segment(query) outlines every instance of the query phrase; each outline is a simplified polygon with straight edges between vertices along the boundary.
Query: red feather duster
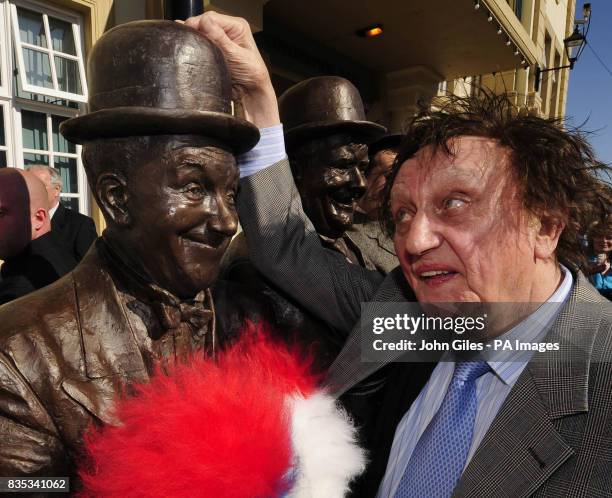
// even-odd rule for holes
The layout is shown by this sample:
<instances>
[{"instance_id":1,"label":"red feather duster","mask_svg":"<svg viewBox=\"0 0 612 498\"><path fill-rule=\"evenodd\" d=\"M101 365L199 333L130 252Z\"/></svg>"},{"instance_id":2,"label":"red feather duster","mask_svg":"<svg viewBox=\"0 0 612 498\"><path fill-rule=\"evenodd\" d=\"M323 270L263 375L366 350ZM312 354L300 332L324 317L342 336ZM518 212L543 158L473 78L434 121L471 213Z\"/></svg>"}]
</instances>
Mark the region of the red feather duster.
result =
<instances>
[{"instance_id":1,"label":"red feather duster","mask_svg":"<svg viewBox=\"0 0 612 498\"><path fill-rule=\"evenodd\" d=\"M292 467L291 424L285 397L292 392L307 397L314 390L317 379L310 373L311 361L302 359L285 345L271 341L263 328L249 323L239 342L218 356L216 361L195 355L186 362L170 366L165 373L158 371L148 384L136 386L134 397L117 400L115 411L121 426L108 426L99 431L90 431L85 438L86 459L80 471L83 487L82 496L110 497L163 497L196 496L220 498L270 498L282 495L292 484L286 480Z\"/></svg>"}]
</instances>

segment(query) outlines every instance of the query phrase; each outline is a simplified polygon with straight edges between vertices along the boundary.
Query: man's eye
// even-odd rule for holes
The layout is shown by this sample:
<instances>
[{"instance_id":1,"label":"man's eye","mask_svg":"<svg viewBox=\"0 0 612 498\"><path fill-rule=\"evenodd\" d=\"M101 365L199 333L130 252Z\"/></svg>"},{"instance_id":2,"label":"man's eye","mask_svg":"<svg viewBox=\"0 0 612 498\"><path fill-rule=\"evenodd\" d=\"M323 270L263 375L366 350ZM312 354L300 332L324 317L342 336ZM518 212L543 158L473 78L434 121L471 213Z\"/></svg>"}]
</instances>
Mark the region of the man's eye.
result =
<instances>
[{"instance_id":1,"label":"man's eye","mask_svg":"<svg viewBox=\"0 0 612 498\"><path fill-rule=\"evenodd\" d=\"M229 191L227 194L227 198L229 203L232 205L234 205L236 201L236 192L232 191Z\"/></svg>"},{"instance_id":2,"label":"man's eye","mask_svg":"<svg viewBox=\"0 0 612 498\"><path fill-rule=\"evenodd\" d=\"M409 218L410 214L408 210L404 208L400 208L395 212L394 219L394 220L396 224L406 222Z\"/></svg>"},{"instance_id":3,"label":"man's eye","mask_svg":"<svg viewBox=\"0 0 612 498\"><path fill-rule=\"evenodd\" d=\"M185 192L189 194L190 196L195 197L199 197L203 196L204 192L204 191L201 185L195 183L191 183L185 188Z\"/></svg>"},{"instance_id":4,"label":"man's eye","mask_svg":"<svg viewBox=\"0 0 612 498\"><path fill-rule=\"evenodd\" d=\"M457 209L466 205L466 202L463 200L455 198L448 198L444 200L443 204L443 208L446 209Z\"/></svg>"}]
</instances>

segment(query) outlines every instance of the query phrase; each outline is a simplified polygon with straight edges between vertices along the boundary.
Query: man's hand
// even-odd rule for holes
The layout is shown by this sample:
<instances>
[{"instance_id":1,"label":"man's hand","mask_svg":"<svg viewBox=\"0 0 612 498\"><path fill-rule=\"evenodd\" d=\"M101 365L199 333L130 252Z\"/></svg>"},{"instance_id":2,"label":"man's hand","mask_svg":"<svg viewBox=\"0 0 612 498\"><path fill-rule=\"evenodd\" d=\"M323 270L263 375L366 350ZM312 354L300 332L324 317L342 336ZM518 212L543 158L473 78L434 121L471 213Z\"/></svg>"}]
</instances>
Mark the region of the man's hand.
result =
<instances>
[{"instance_id":1,"label":"man's hand","mask_svg":"<svg viewBox=\"0 0 612 498\"><path fill-rule=\"evenodd\" d=\"M186 20L185 24L200 31L220 49L224 56L231 75L234 94L234 98L241 101L245 113L245 117L259 128L274 126L280 123L277 100L267 69L254 40L248 22L241 18L228 16L211 11L196 17L192 17Z\"/></svg>"}]
</instances>

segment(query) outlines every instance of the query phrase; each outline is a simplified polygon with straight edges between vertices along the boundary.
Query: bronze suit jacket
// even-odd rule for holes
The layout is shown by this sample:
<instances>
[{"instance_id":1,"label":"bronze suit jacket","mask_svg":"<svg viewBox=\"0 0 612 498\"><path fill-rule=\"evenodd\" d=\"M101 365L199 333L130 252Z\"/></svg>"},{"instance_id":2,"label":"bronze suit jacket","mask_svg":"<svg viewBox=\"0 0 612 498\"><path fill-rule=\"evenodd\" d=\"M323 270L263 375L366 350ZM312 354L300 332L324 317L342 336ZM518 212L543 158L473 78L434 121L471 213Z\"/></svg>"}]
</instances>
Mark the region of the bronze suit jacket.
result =
<instances>
[{"instance_id":1,"label":"bronze suit jacket","mask_svg":"<svg viewBox=\"0 0 612 498\"><path fill-rule=\"evenodd\" d=\"M515 498L610 497L612 493L612 304L600 296L581 273L577 273L571 294L545 339L563 345L559 353L537 353L516 382L458 483L453 497L511 497ZM369 447L369 469L353 491L362 498L374 498L385 470L396 426L428 379L432 369L432 364L392 363L401 352L389 351L386 361L379 363L361 361L361 337L359 323L362 314L361 302L372 302L368 314L384 316L383 303L415 300L399 267L383 278L379 273L346 263L342 257L322 247L312 224L305 215L287 161L280 162L242 180L238 206L242 226L248 240L254 264L289 295L321 319L349 336L343 349L330 368L326 381L334 394L340 396L374 374L383 373L387 383L374 396L374 417L363 427Z\"/></svg>"},{"instance_id":2,"label":"bronze suit jacket","mask_svg":"<svg viewBox=\"0 0 612 498\"><path fill-rule=\"evenodd\" d=\"M74 471L83 433L88 426L112 422L111 403L128 382L148 380L152 365L146 353L146 330L135 330L121 301L118 286L94 245L74 271L46 288L0 307L0 476L70 476ZM243 323L237 316L221 317L222 326ZM233 306L241 298L228 291Z\"/></svg>"}]
</instances>

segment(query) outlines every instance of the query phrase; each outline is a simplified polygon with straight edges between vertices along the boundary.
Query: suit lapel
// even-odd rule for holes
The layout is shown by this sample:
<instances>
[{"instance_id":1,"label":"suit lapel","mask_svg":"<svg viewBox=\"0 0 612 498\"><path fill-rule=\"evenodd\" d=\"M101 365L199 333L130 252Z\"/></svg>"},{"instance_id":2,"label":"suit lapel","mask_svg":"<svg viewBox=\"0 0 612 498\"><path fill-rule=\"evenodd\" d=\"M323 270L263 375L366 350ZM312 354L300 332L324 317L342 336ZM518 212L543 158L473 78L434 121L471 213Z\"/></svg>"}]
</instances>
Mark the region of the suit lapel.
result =
<instances>
[{"instance_id":1,"label":"suit lapel","mask_svg":"<svg viewBox=\"0 0 612 498\"><path fill-rule=\"evenodd\" d=\"M115 285L94 248L88 254L73 274L75 293L81 333L85 375L64 380L62 385L65 392L98 419L107 423L113 422L109 409L114 399L122 390L127 381L148 381L148 373L128 320L120 303Z\"/></svg>"},{"instance_id":2,"label":"suit lapel","mask_svg":"<svg viewBox=\"0 0 612 498\"><path fill-rule=\"evenodd\" d=\"M531 496L575 451L556 427L555 420L588 411L588 373L594 340L602 316L601 299L582 274L578 274L576 285L546 338L546 342L559 343L559 351L535 354L511 391L474 456L465 470L453 496L493 496L503 491L504 495L520 498Z\"/></svg>"},{"instance_id":3,"label":"suit lapel","mask_svg":"<svg viewBox=\"0 0 612 498\"><path fill-rule=\"evenodd\" d=\"M366 235L380 248L384 250L391 255L395 257L396 256L393 243L388 237L386 237L379 231L372 233L368 232Z\"/></svg>"},{"instance_id":4,"label":"suit lapel","mask_svg":"<svg viewBox=\"0 0 612 498\"><path fill-rule=\"evenodd\" d=\"M503 495L520 498L529 496L562 464L574 453L572 449L555 429L539 393L531 373L526 369L518 380L465 471L453 495L455 497L480 496L495 496L503 490Z\"/></svg>"},{"instance_id":5,"label":"suit lapel","mask_svg":"<svg viewBox=\"0 0 612 498\"><path fill-rule=\"evenodd\" d=\"M66 219L66 209L60 202L55 213L51 220L52 226L52 231L58 231L63 229Z\"/></svg>"}]
</instances>

